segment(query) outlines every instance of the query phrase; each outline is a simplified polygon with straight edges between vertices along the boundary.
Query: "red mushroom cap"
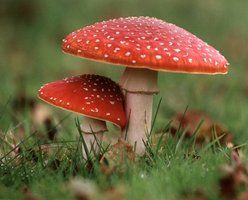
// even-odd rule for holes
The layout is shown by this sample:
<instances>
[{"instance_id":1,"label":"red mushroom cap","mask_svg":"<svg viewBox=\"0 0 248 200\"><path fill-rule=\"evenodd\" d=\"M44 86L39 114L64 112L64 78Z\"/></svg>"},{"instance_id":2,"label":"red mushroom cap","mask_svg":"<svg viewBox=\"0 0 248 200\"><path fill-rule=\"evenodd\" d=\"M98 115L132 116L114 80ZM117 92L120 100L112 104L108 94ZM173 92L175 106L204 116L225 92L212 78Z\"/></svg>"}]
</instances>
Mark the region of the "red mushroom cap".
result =
<instances>
[{"instance_id":1,"label":"red mushroom cap","mask_svg":"<svg viewBox=\"0 0 248 200\"><path fill-rule=\"evenodd\" d=\"M53 105L61 108L67 110L71 111L85 115L89 117L111 122L123 128L126 123L126 118L124 108L123 95L119 86L115 82L108 78L96 75L88 75L84 75L76 76L53 82L45 84L38 92L38 96L43 100Z\"/></svg>"},{"instance_id":2,"label":"red mushroom cap","mask_svg":"<svg viewBox=\"0 0 248 200\"><path fill-rule=\"evenodd\" d=\"M155 18L145 17L132 17L128 18L123 18L100 22L73 32L66 37L63 41L62 49L66 53L72 54L77 56L115 64L119 64L135 68L146 68L151 70L192 73L213 74L225 74L228 70L228 62L217 50L192 34L185 30L172 24Z\"/></svg>"}]
</instances>

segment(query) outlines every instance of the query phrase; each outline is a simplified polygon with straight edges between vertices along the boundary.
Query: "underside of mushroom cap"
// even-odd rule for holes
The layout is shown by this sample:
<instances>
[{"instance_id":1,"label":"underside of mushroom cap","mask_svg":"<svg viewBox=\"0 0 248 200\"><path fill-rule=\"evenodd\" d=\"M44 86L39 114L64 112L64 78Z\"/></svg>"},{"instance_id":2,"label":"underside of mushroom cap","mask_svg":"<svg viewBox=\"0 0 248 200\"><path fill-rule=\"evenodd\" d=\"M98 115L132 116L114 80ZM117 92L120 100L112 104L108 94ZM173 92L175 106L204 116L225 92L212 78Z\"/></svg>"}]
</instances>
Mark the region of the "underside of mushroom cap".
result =
<instances>
[{"instance_id":1,"label":"underside of mushroom cap","mask_svg":"<svg viewBox=\"0 0 248 200\"><path fill-rule=\"evenodd\" d=\"M157 71L164 71L188 73L213 74L226 74L228 71L228 62L217 50L186 30L175 25L155 18L147 17L130 17L128 18L122 18L105 21L88 26L71 33L63 40L62 49L66 53L85 58L135 68L145 68Z\"/></svg>"}]
</instances>

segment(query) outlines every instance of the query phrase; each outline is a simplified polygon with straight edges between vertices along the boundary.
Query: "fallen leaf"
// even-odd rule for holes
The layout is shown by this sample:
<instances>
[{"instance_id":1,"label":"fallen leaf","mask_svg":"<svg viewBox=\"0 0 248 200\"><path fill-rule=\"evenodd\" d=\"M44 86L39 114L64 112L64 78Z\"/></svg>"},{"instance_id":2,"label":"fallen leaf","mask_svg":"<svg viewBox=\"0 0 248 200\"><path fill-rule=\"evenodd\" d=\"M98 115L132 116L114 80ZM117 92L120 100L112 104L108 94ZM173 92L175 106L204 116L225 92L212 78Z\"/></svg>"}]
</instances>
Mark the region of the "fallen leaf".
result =
<instances>
[{"instance_id":1,"label":"fallen leaf","mask_svg":"<svg viewBox=\"0 0 248 200\"><path fill-rule=\"evenodd\" d=\"M109 150L101 157L100 162L101 170L103 173L104 174L108 176L115 172L122 174L127 170L129 165L134 163L135 161L135 154L133 150L133 147L126 141L122 139L119 139L117 143L111 146Z\"/></svg>"},{"instance_id":2,"label":"fallen leaf","mask_svg":"<svg viewBox=\"0 0 248 200\"><path fill-rule=\"evenodd\" d=\"M220 123L216 123L209 115L201 111L189 111L185 113L186 114L180 113L175 115L172 119L171 127L168 132L174 135L178 132L178 130L180 126L182 131L186 131L185 137L187 138L192 137L200 123L202 123L201 124L196 135L196 142L199 146L200 145L205 141L209 141L215 139L216 137L220 137L223 136L220 140L221 145L222 144L227 144L231 142L233 138L231 133L222 125Z\"/></svg>"},{"instance_id":3,"label":"fallen leaf","mask_svg":"<svg viewBox=\"0 0 248 200\"><path fill-rule=\"evenodd\" d=\"M248 189L246 189L246 190L240 193L238 199L239 200L248 200Z\"/></svg>"},{"instance_id":4,"label":"fallen leaf","mask_svg":"<svg viewBox=\"0 0 248 200\"><path fill-rule=\"evenodd\" d=\"M26 186L22 188L21 191L23 192L24 198L22 199L27 200L38 200L38 199Z\"/></svg>"},{"instance_id":5,"label":"fallen leaf","mask_svg":"<svg viewBox=\"0 0 248 200\"><path fill-rule=\"evenodd\" d=\"M205 192L202 188L198 188L192 192L191 190L184 191L182 194L184 198L182 199L187 200L207 200L207 198Z\"/></svg>"},{"instance_id":6,"label":"fallen leaf","mask_svg":"<svg viewBox=\"0 0 248 200\"><path fill-rule=\"evenodd\" d=\"M219 181L220 192L220 196L225 198L228 199L236 199L239 194L239 192L242 192L243 186L247 188L248 184L248 170L246 165L244 164L236 151L232 151L231 154L231 163L228 165L223 165L221 168L222 172L226 173L225 174Z\"/></svg>"},{"instance_id":7,"label":"fallen leaf","mask_svg":"<svg viewBox=\"0 0 248 200\"><path fill-rule=\"evenodd\" d=\"M108 200L120 200L124 199L124 195L126 194L127 190L127 188L123 185L119 185L117 186L111 187L106 190L105 193L105 199Z\"/></svg>"}]
</instances>

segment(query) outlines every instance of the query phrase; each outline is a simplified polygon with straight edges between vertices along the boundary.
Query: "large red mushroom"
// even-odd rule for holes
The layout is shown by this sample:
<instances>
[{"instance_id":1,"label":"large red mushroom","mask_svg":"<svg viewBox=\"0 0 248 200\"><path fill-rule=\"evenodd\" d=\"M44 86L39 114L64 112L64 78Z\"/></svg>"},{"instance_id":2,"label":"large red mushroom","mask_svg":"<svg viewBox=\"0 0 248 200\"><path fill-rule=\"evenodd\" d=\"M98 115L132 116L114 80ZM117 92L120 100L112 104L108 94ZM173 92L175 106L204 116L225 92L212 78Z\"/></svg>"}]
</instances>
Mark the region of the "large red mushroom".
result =
<instances>
[{"instance_id":1,"label":"large red mushroom","mask_svg":"<svg viewBox=\"0 0 248 200\"><path fill-rule=\"evenodd\" d=\"M88 26L71 33L63 41L62 49L66 53L85 58L120 65L125 65L126 69L121 77L120 84L125 91L125 96L126 114L129 120L128 130L123 131L123 135L127 134L127 140L132 144L136 144L136 152L141 155L145 153L145 148L144 144L147 140L147 134L149 134L151 126L153 94L158 93L157 79L158 71L187 73L200 74L226 74L228 71L228 62L217 50L186 30L175 25L155 18L145 17L131 17L127 18L122 18L105 21Z\"/></svg>"},{"instance_id":2,"label":"large red mushroom","mask_svg":"<svg viewBox=\"0 0 248 200\"><path fill-rule=\"evenodd\" d=\"M89 151L97 153L99 150L99 142L101 142L103 134L107 129L105 121L111 122L124 129L126 122L126 118L124 108L124 104L122 92L119 86L115 82L108 78L102 76L94 75L86 75L75 76L46 84L39 89L38 95L40 98L48 103L60 108L77 113L84 115L85 117L81 125L82 132L84 133L83 136ZM83 148L83 155L86 159L86 152Z\"/></svg>"}]
</instances>

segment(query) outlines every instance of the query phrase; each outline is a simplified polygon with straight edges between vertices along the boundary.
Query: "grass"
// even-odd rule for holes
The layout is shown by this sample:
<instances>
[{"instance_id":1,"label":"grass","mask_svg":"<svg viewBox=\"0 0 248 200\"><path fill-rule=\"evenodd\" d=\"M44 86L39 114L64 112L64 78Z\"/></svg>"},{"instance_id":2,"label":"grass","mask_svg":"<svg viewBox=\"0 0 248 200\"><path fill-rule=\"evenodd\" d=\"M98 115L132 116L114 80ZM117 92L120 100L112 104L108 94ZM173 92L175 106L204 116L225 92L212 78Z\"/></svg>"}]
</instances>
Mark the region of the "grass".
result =
<instances>
[{"instance_id":1,"label":"grass","mask_svg":"<svg viewBox=\"0 0 248 200\"><path fill-rule=\"evenodd\" d=\"M52 155L48 156L44 153L43 146L33 135L22 142L19 146L21 150L18 156L14 157L5 152L5 157L1 157L1 173L0 198L5 199L20 199L23 195L21 188L28 187L35 195L41 199L69 199L73 197L73 193L66 188L66 182L75 176L79 176L94 181L99 186L101 193L96 195L99 199L105 195L107 188L120 185L124 185L127 189L125 196L126 199L141 199L145 198L152 199L182 199L185 192L189 193L193 191L197 188L203 188L211 199L217 198L216 186L218 185L219 169L219 165L229 161L229 157L230 149L219 146L216 141L200 150L192 151L191 147L194 141L188 142L183 141L180 145L179 140L170 138L166 143L160 146L159 151L157 145L151 147L147 156L138 160L134 165L129 165L124 174L117 171L108 176L100 171L101 164L96 160L93 159L89 169L89 163L82 159L82 155L78 147L78 141L59 140L50 144L53 151ZM192 156L197 154L198 158Z\"/></svg>"},{"instance_id":2,"label":"grass","mask_svg":"<svg viewBox=\"0 0 248 200\"><path fill-rule=\"evenodd\" d=\"M69 3L65 0L58 1L36 0L31 2L27 0L12 0L1 3L0 16L1 33L0 50L0 134L8 137L9 144L13 144L12 134L17 141L17 137L22 136L21 150L18 154L11 152L8 144L0 139L0 199L22 199L25 194L26 187L39 199L72 199L74 194L66 185L74 177L82 177L93 182L99 190L96 199L103 199L109 189L114 186L125 187L124 199L184 199L187 193L193 194L197 188L203 188L208 199L218 199L218 181L222 174L219 169L221 165L230 161L230 150L224 146L219 146L217 140L213 143L207 144L201 149L191 149L194 140L186 141L180 138L164 140L166 133L161 137L151 137L151 143L147 147L148 155L126 168L124 175L116 171L109 177L99 171L101 165L97 160L93 162L95 170L90 172L78 149L79 135L74 119L76 115L69 115L65 112L40 103L36 96L39 87L44 83L70 76L85 73L94 73L108 76L117 81L123 68L84 60L61 53L61 40L71 31L95 22L115 17L147 15L157 17L176 24L189 30L221 51L227 58L231 64L229 74L225 76L213 76L160 73L159 78L160 95L155 96L154 107L159 106L158 112L154 111L155 121L152 134L157 135L164 130L175 113L183 112L188 105L188 110L200 110L206 112L217 121L222 123L234 136L234 144L240 145L247 143L247 119L248 113L247 100L248 88L247 79L248 29L247 25L248 17L247 8L248 2L236 2L224 0L199 1L161 0L151 2L142 0L133 1L109 0L104 1L88 0L84 1L74 0ZM33 100L38 105L42 105L42 112L48 109L49 117L58 134L55 140L50 140L47 136L47 127L38 125L34 126L32 104ZM247 146L243 145L241 149L244 155L243 159L247 163ZM119 131L110 126L113 137ZM43 145L48 145L52 152L46 152ZM196 160L195 155L201 158Z\"/></svg>"}]
</instances>

